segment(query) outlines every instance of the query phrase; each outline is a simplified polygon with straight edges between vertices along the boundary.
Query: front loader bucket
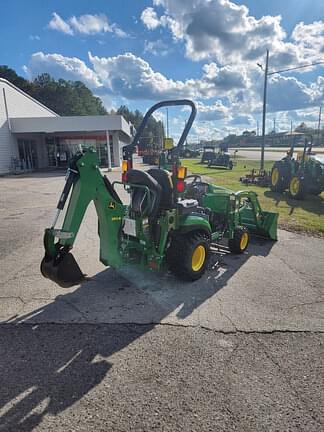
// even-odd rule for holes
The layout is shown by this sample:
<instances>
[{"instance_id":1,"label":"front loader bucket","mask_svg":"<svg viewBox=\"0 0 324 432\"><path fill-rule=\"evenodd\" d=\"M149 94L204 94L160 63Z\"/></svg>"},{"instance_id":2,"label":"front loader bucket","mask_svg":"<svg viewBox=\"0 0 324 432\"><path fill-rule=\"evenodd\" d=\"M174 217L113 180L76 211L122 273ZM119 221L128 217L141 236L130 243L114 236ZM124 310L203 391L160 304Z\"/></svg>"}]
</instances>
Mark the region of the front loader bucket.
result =
<instances>
[{"instance_id":1,"label":"front loader bucket","mask_svg":"<svg viewBox=\"0 0 324 432\"><path fill-rule=\"evenodd\" d=\"M277 240L277 230L278 214L276 213L271 212L263 211L263 218L262 222L258 222L256 229L258 235L268 238L272 240Z\"/></svg>"},{"instance_id":2,"label":"front loader bucket","mask_svg":"<svg viewBox=\"0 0 324 432\"><path fill-rule=\"evenodd\" d=\"M68 252L59 258L54 259L45 255L41 263L40 269L43 276L53 281L63 288L68 288L78 284L82 282L85 278L85 277L75 259L72 254L73 253Z\"/></svg>"}]
</instances>

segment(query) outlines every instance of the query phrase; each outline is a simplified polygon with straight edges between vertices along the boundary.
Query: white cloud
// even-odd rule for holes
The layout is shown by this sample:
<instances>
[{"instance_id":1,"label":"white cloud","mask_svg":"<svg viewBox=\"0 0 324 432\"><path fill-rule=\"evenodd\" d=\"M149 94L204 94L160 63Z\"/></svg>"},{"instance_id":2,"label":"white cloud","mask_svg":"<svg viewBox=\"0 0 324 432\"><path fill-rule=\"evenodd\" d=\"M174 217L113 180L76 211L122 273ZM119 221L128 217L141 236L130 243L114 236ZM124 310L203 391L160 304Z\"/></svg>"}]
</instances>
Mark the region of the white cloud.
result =
<instances>
[{"instance_id":1,"label":"white cloud","mask_svg":"<svg viewBox=\"0 0 324 432\"><path fill-rule=\"evenodd\" d=\"M197 104L198 117L200 121L210 121L230 119L230 110L229 108L224 106L223 103L219 100L216 101L216 102L210 105L206 105L201 102L197 102L196 106Z\"/></svg>"},{"instance_id":2,"label":"white cloud","mask_svg":"<svg viewBox=\"0 0 324 432\"><path fill-rule=\"evenodd\" d=\"M96 73L88 67L86 65L83 61L75 57L66 57L59 54L45 54L42 52L37 52L32 55L28 65L24 69L28 76L33 78L42 73L46 72L56 78L61 78L69 80L79 80L83 82L88 86L93 89L101 87L100 81Z\"/></svg>"},{"instance_id":3,"label":"white cloud","mask_svg":"<svg viewBox=\"0 0 324 432\"><path fill-rule=\"evenodd\" d=\"M41 38L37 35L29 35L29 39L32 41L36 41L34 40L39 41L40 39Z\"/></svg>"},{"instance_id":4,"label":"white cloud","mask_svg":"<svg viewBox=\"0 0 324 432\"><path fill-rule=\"evenodd\" d=\"M237 69L232 66L219 66L213 62L203 65L200 78L181 80L174 80L153 69L147 61L130 53L123 54L112 57L100 57L89 54L90 67L86 65L84 61L74 57L65 57L59 54L46 54L39 52L32 55L26 71L32 78L43 72L48 72L54 77L82 81L92 89L99 89L101 94L111 95L115 98L126 98L130 100L151 100L156 101L165 99L182 98L194 99L197 103L199 115L199 120L208 122L219 121L238 123L251 123L251 116L261 112L262 106L262 71L256 69L252 72L243 68ZM324 104L324 77L320 76L313 82L307 85L295 78L282 76L278 74L269 78L268 99L268 113L289 110L304 109Z\"/></svg>"},{"instance_id":5,"label":"white cloud","mask_svg":"<svg viewBox=\"0 0 324 432\"><path fill-rule=\"evenodd\" d=\"M152 7L146 7L148 8L144 9L141 15L141 19L144 24L148 29L152 30L156 28L160 25L160 22L158 18L156 13Z\"/></svg>"},{"instance_id":6,"label":"white cloud","mask_svg":"<svg viewBox=\"0 0 324 432\"><path fill-rule=\"evenodd\" d=\"M176 97L195 97L196 91L194 80L178 81L169 79L162 74L153 70L147 62L131 53L128 53L108 58L93 56L89 52L89 59L93 66L95 72L103 84L114 93L125 96L130 99L146 99L157 100Z\"/></svg>"},{"instance_id":7,"label":"white cloud","mask_svg":"<svg viewBox=\"0 0 324 432\"><path fill-rule=\"evenodd\" d=\"M97 15L93 15L88 14L77 17L73 16L69 19L69 23L74 30L74 31L79 33L88 35L100 33L111 32L111 29L108 23L107 17L103 14Z\"/></svg>"},{"instance_id":8,"label":"white cloud","mask_svg":"<svg viewBox=\"0 0 324 432\"><path fill-rule=\"evenodd\" d=\"M269 106L268 111L280 111L297 109L309 107L311 105L315 102L316 90L317 86L313 84L313 88L305 84L293 77L287 77L279 75L275 75L269 80L268 93L268 104Z\"/></svg>"},{"instance_id":9,"label":"white cloud","mask_svg":"<svg viewBox=\"0 0 324 432\"><path fill-rule=\"evenodd\" d=\"M193 0L189 1L179 0L153 0L153 5L163 8L164 12L160 17L154 7L146 8L142 13L147 19L141 19L148 29L154 30L160 26L168 28L175 39L184 42L187 57L193 60L215 60L222 65L230 63L238 64L243 63L253 63L264 58L266 47L270 50L272 67L283 67L291 65L299 65L307 59L312 59L324 54L324 36L323 29L324 23L320 21L307 25L299 23L292 32L291 41L287 40L287 35L281 24L281 16L274 16L266 15L258 19L251 15L248 8L244 5L239 5L228 0Z\"/></svg>"},{"instance_id":10,"label":"white cloud","mask_svg":"<svg viewBox=\"0 0 324 432\"><path fill-rule=\"evenodd\" d=\"M156 56L165 56L170 53L170 51L169 46L160 39L159 39L155 41L145 41L144 44L144 53L150 53Z\"/></svg>"},{"instance_id":11,"label":"white cloud","mask_svg":"<svg viewBox=\"0 0 324 432\"><path fill-rule=\"evenodd\" d=\"M153 70L149 63L131 53L126 53L115 57L101 58L90 54L89 57L95 71L103 84L112 91L125 96L131 99L148 99L155 100L180 97L199 98L203 99L224 96L234 98L236 93L248 88L251 85L247 77L245 69L236 70L235 68L227 66L220 68L214 63L204 66L202 75L200 79L173 80L160 73Z\"/></svg>"},{"instance_id":12,"label":"white cloud","mask_svg":"<svg viewBox=\"0 0 324 432\"><path fill-rule=\"evenodd\" d=\"M50 29L62 32L66 34L73 35L73 31L70 25L66 22L55 12L54 12L51 20L48 25L48 26Z\"/></svg>"},{"instance_id":13,"label":"white cloud","mask_svg":"<svg viewBox=\"0 0 324 432\"><path fill-rule=\"evenodd\" d=\"M49 22L48 27L54 30L60 31L64 33L72 35L76 34L91 35L107 33L114 33L118 37L122 38L127 37L127 34L115 23L110 24L106 15L104 14L97 14L93 15L89 14L82 15L78 17L74 16L70 17L67 21L63 20L58 14L54 12L52 20Z\"/></svg>"},{"instance_id":14,"label":"white cloud","mask_svg":"<svg viewBox=\"0 0 324 432\"><path fill-rule=\"evenodd\" d=\"M303 51L303 57L306 57L312 60L316 60L320 59L324 60L324 21L317 21L310 24L304 24L304 22L301 22L296 25L292 33L292 39L297 43L299 48Z\"/></svg>"}]
</instances>

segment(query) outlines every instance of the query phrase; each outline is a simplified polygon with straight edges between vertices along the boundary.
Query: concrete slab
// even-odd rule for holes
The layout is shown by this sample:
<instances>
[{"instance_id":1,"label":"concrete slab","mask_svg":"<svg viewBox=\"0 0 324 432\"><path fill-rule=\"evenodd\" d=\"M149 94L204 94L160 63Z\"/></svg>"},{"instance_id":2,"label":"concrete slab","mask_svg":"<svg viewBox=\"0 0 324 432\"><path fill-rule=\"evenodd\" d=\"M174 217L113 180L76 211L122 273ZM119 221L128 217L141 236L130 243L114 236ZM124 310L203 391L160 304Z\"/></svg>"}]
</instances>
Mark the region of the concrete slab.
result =
<instances>
[{"instance_id":1,"label":"concrete slab","mask_svg":"<svg viewBox=\"0 0 324 432\"><path fill-rule=\"evenodd\" d=\"M89 208L75 245L74 254L82 269L92 279L72 289L64 290L40 275L39 266L43 253L42 239L43 229L48 226L64 181L64 176L51 174L47 177L43 175L0 179L0 195L5 203L0 212L2 245L1 249L0 316L1 322L39 322L126 323L148 324L161 322L182 326L198 326L221 331L271 331L280 330L303 331L322 331L324 327L324 241L283 231L279 232L279 241L275 243L258 240L253 241L248 252L241 256L213 254L208 272L202 279L193 283L183 283L169 274L157 274L130 269L113 270L105 268L98 260L99 245L97 235L97 223L94 208ZM120 178L120 172L108 173L112 180ZM220 259L219 265L214 264Z\"/></svg>"}]
</instances>

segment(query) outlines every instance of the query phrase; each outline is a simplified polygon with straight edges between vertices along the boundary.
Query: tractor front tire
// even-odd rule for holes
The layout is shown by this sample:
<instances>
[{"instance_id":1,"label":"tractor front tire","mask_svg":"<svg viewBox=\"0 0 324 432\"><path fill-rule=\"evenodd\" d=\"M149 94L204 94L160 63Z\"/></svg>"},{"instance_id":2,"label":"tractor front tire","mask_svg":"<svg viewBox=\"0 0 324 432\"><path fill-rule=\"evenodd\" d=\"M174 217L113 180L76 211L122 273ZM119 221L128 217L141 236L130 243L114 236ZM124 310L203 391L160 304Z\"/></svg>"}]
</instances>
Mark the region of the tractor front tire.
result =
<instances>
[{"instance_id":1,"label":"tractor front tire","mask_svg":"<svg viewBox=\"0 0 324 432\"><path fill-rule=\"evenodd\" d=\"M289 193L290 197L294 199L299 200L303 199L306 193L305 186L304 182L302 178L298 176L293 176L290 181L289 186Z\"/></svg>"},{"instance_id":2,"label":"tractor front tire","mask_svg":"<svg viewBox=\"0 0 324 432\"><path fill-rule=\"evenodd\" d=\"M282 193L286 188L286 182L284 170L282 166L278 165L274 165L271 172L271 183L270 187L273 192L277 192Z\"/></svg>"},{"instance_id":3,"label":"tractor front tire","mask_svg":"<svg viewBox=\"0 0 324 432\"><path fill-rule=\"evenodd\" d=\"M242 226L239 226L235 228L233 238L228 240L228 246L231 252L237 254L242 254L247 248L249 244L250 239L250 235L248 230L247 228Z\"/></svg>"},{"instance_id":4,"label":"tractor front tire","mask_svg":"<svg viewBox=\"0 0 324 432\"><path fill-rule=\"evenodd\" d=\"M210 250L210 242L207 235L200 232L191 233L176 236L173 238L167 254L167 262L171 272L180 279L192 281L199 279L204 273L207 267Z\"/></svg>"}]
</instances>

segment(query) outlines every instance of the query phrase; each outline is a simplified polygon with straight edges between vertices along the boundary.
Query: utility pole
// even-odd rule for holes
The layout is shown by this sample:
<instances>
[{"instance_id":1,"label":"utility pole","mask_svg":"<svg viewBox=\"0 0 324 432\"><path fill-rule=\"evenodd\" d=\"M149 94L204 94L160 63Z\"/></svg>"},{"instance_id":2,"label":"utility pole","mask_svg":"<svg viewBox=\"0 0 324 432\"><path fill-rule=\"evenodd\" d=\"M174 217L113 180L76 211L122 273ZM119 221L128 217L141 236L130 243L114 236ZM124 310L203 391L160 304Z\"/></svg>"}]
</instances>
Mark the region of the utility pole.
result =
<instances>
[{"instance_id":1,"label":"utility pole","mask_svg":"<svg viewBox=\"0 0 324 432\"><path fill-rule=\"evenodd\" d=\"M266 55L266 61L264 77L264 86L263 101L263 105L262 126L262 133L261 154L261 160L260 169L263 170L264 168L264 162L265 142L265 131L266 111L266 107L267 87L268 71L269 55L269 51L267 48Z\"/></svg>"},{"instance_id":2,"label":"utility pole","mask_svg":"<svg viewBox=\"0 0 324 432\"><path fill-rule=\"evenodd\" d=\"M265 139L265 130L266 110L267 85L267 80L268 76L289 71L299 69L306 68L317 65L324 64L324 61L319 61L303 65L275 71L268 72L269 55L269 51L267 48L266 53L266 63L264 73L264 83L263 106L262 129L262 134L261 157L261 165L260 167L262 171L264 168L264 161ZM257 63L258 66L263 70L262 64ZM320 117L319 122L320 124Z\"/></svg>"},{"instance_id":3,"label":"utility pole","mask_svg":"<svg viewBox=\"0 0 324 432\"><path fill-rule=\"evenodd\" d=\"M257 119L257 136L259 136L259 122Z\"/></svg>"},{"instance_id":4,"label":"utility pole","mask_svg":"<svg viewBox=\"0 0 324 432\"><path fill-rule=\"evenodd\" d=\"M320 133L321 117L321 111L322 107L320 106L319 112L318 127L318 144L320 147L321 142L320 144Z\"/></svg>"},{"instance_id":5,"label":"utility pole","mask_svg":"<svg viewBox=\"0 0 324 432\"><path fill-rule=\"evenodd\" d=\"M274 117L273 122L273 130L275 134L276 131L276 120Z\"/></svg>"},{"instance_id":6,"label":"utility pole","mask_svg":"<svg viewBox=\"0 0 324 432\"><path fill-rule=\"evenodd\" d=\"M169 121L168 108L166 109L167 111L167 137L169 137Z\"/></svg>"}]
</instances>

